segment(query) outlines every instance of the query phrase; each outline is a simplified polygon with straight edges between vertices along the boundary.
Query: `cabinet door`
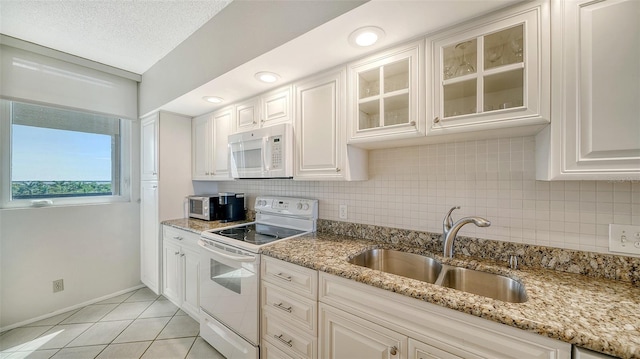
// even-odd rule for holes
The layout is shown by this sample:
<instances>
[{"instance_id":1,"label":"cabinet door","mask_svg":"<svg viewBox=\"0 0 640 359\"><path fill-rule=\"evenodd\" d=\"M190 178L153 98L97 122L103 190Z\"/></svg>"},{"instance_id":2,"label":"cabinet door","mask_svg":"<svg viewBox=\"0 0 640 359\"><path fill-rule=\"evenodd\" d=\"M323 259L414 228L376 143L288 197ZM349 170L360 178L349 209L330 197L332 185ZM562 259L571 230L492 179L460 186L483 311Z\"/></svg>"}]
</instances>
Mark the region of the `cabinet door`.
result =
<instances>
[{"instance_id":1,"label":"cabinet door","mask_svg":"<svg viewBox=\"0 0 640 359\"><path fill-rule=\"evenodd\" d=\"M536 138L537 174L537 179L616 180L640 180L640 83L640 67L637 62L640 57L640 3L636 0L606 0L602 1L564 0L555 8L553 20L554 41L552 65L554 72L552 77L553 95L552 99L553 121L550 128Z\"/></svg>"},{"instance_id":2,"label":"cabinet door","mask_svg":"<svg viewBox=\"0 0 640 359\"><path fill-rule=\"evenodd\" d=\"M159 114L157 113L145 118L141 120L141 180L158 180L158 158Z\"/></svg>"},{"instance_id":3,"label":"cabinet door","mask_svg":"<svg viewBox=\"0 0 640 359\"><path fill-rule=\"evenodd\" d=\"M289 86L285 88L277 90L262 96L262 117L261 121L262 126L269 126L281 123L288 123L292 121L291 91L291 87Z\"/></svg>"},{"instance_id":4,"label":"cabinet door","mask_svg":"<svg viewBox=\"0 0 640 359\"><path fill-rule=\"evenodd\" d=\"M325 359L360 358L365 359L390 359L407 358L407 337L378 325L324 304L320 303L319 307L320 317L320 334L319 357Z\"/></svg>"},{"instance_id":5,"label":"cabinet door","mask_svg":"<svg viewBox=\"0 0 640 359\"><path fill-rule=\"evenodd\" d=\"M427 40L429 45L431 70L427 81L432 87L426 98L430 102L427 119L427 135L433 135L485 130L528 125L543 125L549 122L549 34L549 14L548 3L534 3L510 9L475 22L461 29L457 28ZM539 130L540 126L531 131Z\"/></svg>"},{"instance_id":6,"label":"cabinet door","mask_svg":"<svg viewBox=\"0 0 640 359\"><path fill-rule=\"evenodd\" d=\"M158 216L158 185L156 181L143 181L141 184L141 214L140 212L141 221L141 281L148 287L156 293L159 293L160 285L159 280L160 276L159 257L160 259Z\"/></svg>"},{"instance_id":7,"label":"cabinet door","mask_svg":"<svg viewBox=\"0 0 640 359\"><path fill-rule=\"evenodd\" d=\"M464 357L455 355L430 345L415 340L409 337L408 342L409 359L453 359L472 358L479 357L472 355Z\"/></svg>"},{"instance_id":8,"label":"cabinet door","mask_svg":"<svg viewBox=\"0 0 640 359\"><path fill-rule=\"evenodd\" d=\"M349 118L349 143L362 143L386 140L396 140L423 136L425 134L423 104L424 68L423 59L424 55L423 42L419 41L372 56L349 65L349 96L348 100Z\"/></svg>"},{"instance_id":9,"label":"cabinet door","mask_svg":"<svg viewBox=\"0 0 640 359\"><path fill-rule=\"evenodd\" d=\"M231 133L231 130L233 118L233 110L230 108L216 112L213 116L212 121L213 134L212 149L209 153L212 153L213 158L212 169L212 174L214 179L223 180L230 179L229 162L228 137Z\"/></svg>"},{"instance_id":10,"label":"cabinet door","mask_svg":"<svg viewBox=\"0 0 640 359\"><path fill-rule=\"evenodd\" d=\"M199 275L200 271L199 266L199 255L198 251L183 246L181 255L183 272L182 279L183 286L182 295L182 309L193 317L198 318L199 314Z\"/></svg>"},{"instance_id":11,"label":"cabinet door","mask_svg":"<svg viewBox=\"0 0 640 359\"><path fill-rule=\"evenodd\" d=\"M260 127L260 98L258 97L253 99L246 101L235 106L236 121L234 128L234 132L241 132L250 130L256 128Z\"/></svg>"},{"instance_id":12,"label":"cabinet door","mask_svg":"<svg viewBox=\"0 0 640 359\"><path fill-rule=\"evenodd\" d=\"M344 114L343 97L344 92L345 74L344 70L304 82L295 86L296 96L296 155L295 178L301 178L306 177L310 179L342 178L342 163L346 147L342 133Z\"/></svg>"},{"instance_id":13,"label":"cabinet door","mask_svg":"<svg viewBox=\"0 0 640 359\"><path fill-rule=\"evenodd\" d=\"M205 180L210 178L212 170L211 161L212 154L211 151L211 142L213 137L212 132L211 120L212 116L209 114L197 117L192 120L192 179L197 180Z\"/></svg>"},{"instance_id":14,"label":"cabinet door","mask_svg":"<svg viewBox=\"0 0 640 359\"><path fill-rule=\"evenodd\" d=\"M162 294L168 299L178 306L182 306L181 297L181 287L182 283L181 276L181 247L170 242L163 242L163 265Z\"/></svg>"}]
</instances>

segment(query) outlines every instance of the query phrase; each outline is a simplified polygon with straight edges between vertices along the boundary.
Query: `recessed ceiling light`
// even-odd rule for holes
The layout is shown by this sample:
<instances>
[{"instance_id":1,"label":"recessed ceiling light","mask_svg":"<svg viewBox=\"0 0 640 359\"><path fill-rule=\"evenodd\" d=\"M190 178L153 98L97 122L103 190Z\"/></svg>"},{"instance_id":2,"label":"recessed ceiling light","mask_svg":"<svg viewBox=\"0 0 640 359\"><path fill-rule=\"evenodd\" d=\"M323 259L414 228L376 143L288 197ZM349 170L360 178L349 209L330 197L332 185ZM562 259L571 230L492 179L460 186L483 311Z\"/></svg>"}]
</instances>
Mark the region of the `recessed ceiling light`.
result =
<instances>
[{"instance_id":1,"label":"recessed ceiling light","mask_svg":"<svg viewBox=\"0 0 640 359\"><path fill-rule=\"evenodd\" d=\"M368 26L357 29L350 34L348 39L350 44L354 46L363 47L371 46L379 41L384 38L385 32L381 28L373 26Z\"/></svg>"},{"instance_id":2,"label":"recessed ceiling light","mask_svg":"<svg viewBox=\"0 0 640 359\"><path fill-rule=\"evenodd\" d=\"M264 72L259 72L255 74L255 78L262 82L269 83L273 83L277 81L280 77L278 74L270 72L266 72L262 71Z\"/></svg>"},{"instance_id":3,"label":"recessed ceiling light","mask_svg":"<svg viewBox=\"0 0 640 359\"><path fill-rule=\"evenodd\" d=\"M216 104L222 103L224 101L222 98L213 96L206 96L202 98L202 99L208 102Z\"/></svg>"}]
</instances>

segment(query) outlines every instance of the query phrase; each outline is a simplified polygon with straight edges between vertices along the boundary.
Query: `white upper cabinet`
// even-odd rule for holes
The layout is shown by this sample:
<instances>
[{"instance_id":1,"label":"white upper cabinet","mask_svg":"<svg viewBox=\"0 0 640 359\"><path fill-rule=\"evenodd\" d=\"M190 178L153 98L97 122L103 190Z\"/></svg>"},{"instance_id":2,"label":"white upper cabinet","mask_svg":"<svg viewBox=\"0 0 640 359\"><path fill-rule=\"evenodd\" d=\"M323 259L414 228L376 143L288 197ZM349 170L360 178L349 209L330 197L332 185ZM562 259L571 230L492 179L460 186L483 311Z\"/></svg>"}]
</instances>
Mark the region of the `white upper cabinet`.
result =
<instances>
[{"instance_id":1,"label":"white upper cabinet","mask_svg":"<svg viewBox=\"0 0 640 359\"><path fill-rule=\"evenodd\" d=\"M303 180L367 180L367 155L366 150L347 147L345 129L345 68L340 69L307 79L295 85L296 103L295 129L296 147L294 179Z\"/></svg>"},{"instance_id":2,"label":"white upper cabinet","mask_svg":"<svg viewBox=\"0 0 640 359\"><path fill-rule=\"evenodd\" d=\"M536 137L536 177L540 180L640 180L640 81L640 17L640 2L636 0L605 0L601 1L566 0L555 2L552 11L553 45L552 54L552 124Z\"/></svg>"},{"instance_id":3,"label":"white upper cabinet","mask_svg":"<svg viewBox=\"0 0 640 359\"><path fill-rule=\"evenodd\" d=\"M421 137L425 134L423 90L424 86L424 65L423 58L424 50L423 41L420 40L374 55L348 65L348 83L349 92L347 97L348 119L348 143L359 145L374 142Z\"/></svg>"},{"instance_id":4,"label":"white upper cabinet","mask_svg":"<svg viewBox=\"0 0 640 359\"><path fill-rule=\"evenodd\" d=\"M141 180L158 180L158 169L159 165L158 160L159 121L159 112L141 119Z\"/></svg>"},{"instance_id":5,"label":"white upper cabinet","mask_svg":"<svg viewBox=\"0 0 640 359\"><path fill-rule=\"evenodd\" d=\"M259 128L261 124L260 99L259 97L256 97L238 104L235 107L235 111L236 117L235 121L234 132L241 132L248 131L252 129Z\"/></svg>"},{"instance_id":6,"label":"white upper cabinet","mask_svg":"<svg viewBox=\"0 0 640 359\"><path fill-rule=\"evenodd\" d=\"M262 126L264 127L282 123L291 123L293 118L292 97L291 93L292 89L291 85L286 87L272 91L263 95L261 103L262 109Z\"/></svg>"},{"instance_id":7,"label":"white upper cabinet","mask_svg":"<svg viewBox=\"0 0 640 359\"><path fill-rule=\"evenodd\" d=\"M291 123L293 110L292 105L291 90L291 86L285 86L285 87L274 90L235 105L235 110L234 133L247 131L258 128L270 126L282 123Z\"/></svg>"},{"instance_id":8,"label":"white upper cabinet","mask_svg":"<svg viewBox=\"0 0 640 359\"><path fill-rule=\"evenodd\" d=\"M192 119L192 180L231 180L228 161L228 137L231 133L234 111L234 107L229 107L210 114L203 115Z\"/></svg>"},{"instance_id":9,"label":"white upper cabinet","mask_svg":"<svg viewBox=\"0 0 640 359\"><path fill-rule=\"evenodd\" d=\"M511 8L427 38L427 136L496 129L509 127L530 125L533 134L549 122L550 101L549 96L549 3L537 1Z\"/></svg>"}]
</instances>

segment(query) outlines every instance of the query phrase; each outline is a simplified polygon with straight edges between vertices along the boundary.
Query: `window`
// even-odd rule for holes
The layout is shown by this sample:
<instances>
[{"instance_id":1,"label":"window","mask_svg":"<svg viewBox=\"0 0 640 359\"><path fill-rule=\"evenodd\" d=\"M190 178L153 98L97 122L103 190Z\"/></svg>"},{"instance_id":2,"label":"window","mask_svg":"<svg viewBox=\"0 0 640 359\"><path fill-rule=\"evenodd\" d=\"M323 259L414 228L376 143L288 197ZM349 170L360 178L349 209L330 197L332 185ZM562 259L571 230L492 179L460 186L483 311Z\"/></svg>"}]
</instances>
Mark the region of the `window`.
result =
<instances>
[{"instance_id":1,"label":"window","mask_svg":"<svg viewBox=\"0 0 640 359\"><path fill-rule=\"evenodd\" d=\"M9 145L3 145L3 191L3 207L41 206L109 202L128 199L128 161L123 161L123 153L128 153L128 143L129 121L113 117L78 111L11 101L3 101L3 122L2 141Z\"/></svg>"}]
</instances>

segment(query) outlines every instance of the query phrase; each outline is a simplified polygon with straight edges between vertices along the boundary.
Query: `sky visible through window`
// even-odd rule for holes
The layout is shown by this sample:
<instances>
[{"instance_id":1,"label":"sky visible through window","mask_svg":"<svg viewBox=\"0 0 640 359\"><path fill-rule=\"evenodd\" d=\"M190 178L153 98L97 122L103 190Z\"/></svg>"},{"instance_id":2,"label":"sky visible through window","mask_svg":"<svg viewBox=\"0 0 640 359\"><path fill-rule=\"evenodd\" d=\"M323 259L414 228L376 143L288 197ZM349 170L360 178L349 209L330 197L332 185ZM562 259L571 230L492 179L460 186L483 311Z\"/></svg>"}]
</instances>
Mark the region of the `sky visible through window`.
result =
<instances>
[{"instance_id":1,"label":"sky visible through window","mask_svg":"<svg viewBox=\"0 0 640 359\"><path fill-rule=\"evenodd\" d=\"M12 129L12 181L111 181L112 171L111 136L107 135L18 125L13 124Z\"/></svg>"}]
</instances>

